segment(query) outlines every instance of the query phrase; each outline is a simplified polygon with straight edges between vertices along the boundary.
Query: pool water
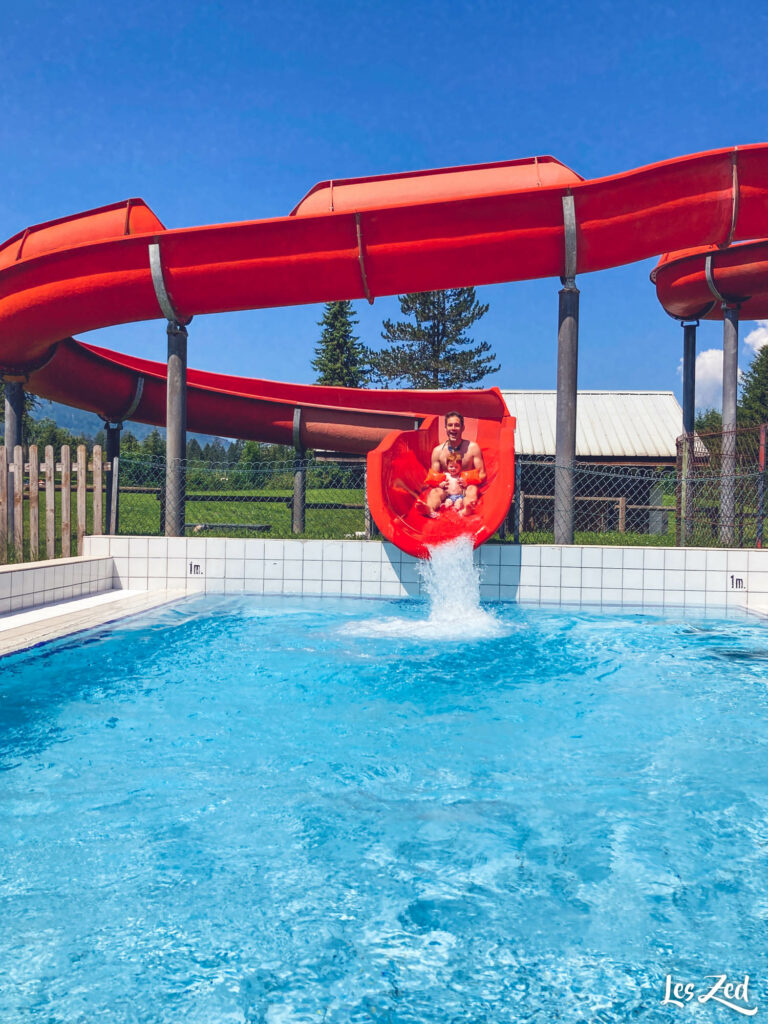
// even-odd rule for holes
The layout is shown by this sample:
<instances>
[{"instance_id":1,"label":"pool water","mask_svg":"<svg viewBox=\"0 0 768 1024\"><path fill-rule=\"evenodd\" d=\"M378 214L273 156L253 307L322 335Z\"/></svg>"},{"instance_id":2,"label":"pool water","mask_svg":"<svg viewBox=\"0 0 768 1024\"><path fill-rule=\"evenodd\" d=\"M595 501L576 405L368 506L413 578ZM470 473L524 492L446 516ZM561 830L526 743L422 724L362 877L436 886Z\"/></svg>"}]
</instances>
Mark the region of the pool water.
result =
<instances>
[{"instance_id":1,"label":"pool water","mask_svg":"<svg viewBox=\"0 0 768 1024\"><path fill-rule=\"evenodd\" d=\"M4 1022L97 1022L423 1022L680 1021L694 1008L697 1021L742 1019L722 1004L662 1005L667 974L704 990L706 975L750 976L749 1005L768 1010L765 980L768 943L768 632L759 624L499 607L473 610L468 631L458 606L432 637L423 602L211 597L191 599L109 628L3 659L0 672L0 1018Z\"/></svg>"}]
</instances>

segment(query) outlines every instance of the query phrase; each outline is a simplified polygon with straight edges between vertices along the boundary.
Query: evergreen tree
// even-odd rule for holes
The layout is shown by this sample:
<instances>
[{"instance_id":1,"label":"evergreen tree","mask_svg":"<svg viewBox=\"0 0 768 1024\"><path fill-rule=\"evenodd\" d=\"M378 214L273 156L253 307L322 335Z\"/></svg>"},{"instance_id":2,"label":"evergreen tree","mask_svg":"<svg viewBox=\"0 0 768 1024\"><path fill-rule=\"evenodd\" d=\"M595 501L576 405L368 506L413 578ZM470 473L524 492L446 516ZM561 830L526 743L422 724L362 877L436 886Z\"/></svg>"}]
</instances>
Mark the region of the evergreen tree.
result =
<instances>
[{"instance_id":1,"label":"evergreen tree","mask_svg":"<svg viewBox=\"0 0 768 1024\"><path fill-rule=\"evenodd\" d=\"M768 422L768 345L758 351L752 361L749 368L742 377L740 385L741 396L737 414L738 424L758 424Z\"/></svg>"},{"instance_id":2,"label":"evergreen tree","mask_svg":"<svg viewBox=\"0 0 768 1024\"><path fill-rule=\"evenodd\" d=\"M722 415L720 411L713 408L709 408L698 413L695 418L694 429L697 433L718 433L722 431Z\"/></svg>"},{"instance_id":3,"label":"evergreen tree","mask_svg":"<svg viewBox=\"0 0 768 1024\"><path fill-rule=\"evenodd\" d=\"M157 460L165 460L166 450L165 442L158 429L154 428L144 439L141 443L141 452L142 456Z\"/></svg>"},{"instance_id":4,"label":"evergreen tree","mask_svg":"<svg viewBox=\"0 0 768 1024\"><path fill-rule=\"evenodd\" d=\"M324 385L360 388L367 383L368 373L365 348L353 332L353 326L359 322L353 317L353 308L349 300L326 303L323 317L319 324L323 329L320 340L315 349L316 356L311 365L317 374L316 383Z\"/></svg>"},{"instance_id":5,"label":"evergreen tree","mask_svg":"<svg viewBox=\"0 0 768 1024\"><path fill-rule=\"evenodd\" d=\"M401 312L416 322L384 320L382 336L388 347L369 354L374 379L385 387L395 382L419 389L452 389L476 383L500 368L488 342L472 345L473 340L466 332L487 313L489 305L478 303L474 287L399 295Z\"/></svg>"},{"instance_id":6,"label":"evergreen tree","mask_svg":"<svg viewBox=\"0 0 768 1024\"><path fill-rule=\"evenodd\" d=\"M198 462L202 460L203 456L203 452L199 443L196 438L191 438L187 444L187 457L188 461Z\"/></svg>"}]
</instances>

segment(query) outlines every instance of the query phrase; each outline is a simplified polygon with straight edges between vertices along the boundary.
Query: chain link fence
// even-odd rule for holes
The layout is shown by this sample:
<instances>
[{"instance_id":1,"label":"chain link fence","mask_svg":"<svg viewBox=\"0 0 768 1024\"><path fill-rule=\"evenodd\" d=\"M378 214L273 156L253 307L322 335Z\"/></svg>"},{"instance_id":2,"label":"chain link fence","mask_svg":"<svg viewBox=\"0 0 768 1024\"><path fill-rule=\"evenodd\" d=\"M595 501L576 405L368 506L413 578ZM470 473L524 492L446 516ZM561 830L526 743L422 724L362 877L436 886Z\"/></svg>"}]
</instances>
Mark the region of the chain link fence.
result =
<instances>
[{"instance_id":1,"label":"chain link fence","mask_svg":"<svg viewBox=\"0 0 768 1024\"><path fill-rule=\"evenodd\" d=\"M578 462L572 469L574 541L579 544L731 546L762 547L765 498L765 469L766 427L762 425L725 433L683 435L677 442L677 465L606 466ZM282 451L276 459L236 464L187 461L179 466L186 480L186 504L178 519L185 535L356 538L378 536L366 505L365 459L329 459L309 454L304 458L286 458ZM499 539L524 543L553 543L555 538L555 479L558 471L553 458L518 457L516 468L515 499ZM165 509L166 459L132 455L119 459L119 533L163 535L167 517L180 511Z\"/></svg>"},{"instance_id":2,"label":"chain link fence","mask_svg":"<svg viewBox=\"0 0 768 1024\"><path fill-rule=\"evenodd\" d=\"M676 499L678 525L675 542L683 545L737 547L763 547L765 500L766 424L742 427L726 432L694 433L681 436L677 442L677 475L679 482Z\"/></svg>"}]
</instances>

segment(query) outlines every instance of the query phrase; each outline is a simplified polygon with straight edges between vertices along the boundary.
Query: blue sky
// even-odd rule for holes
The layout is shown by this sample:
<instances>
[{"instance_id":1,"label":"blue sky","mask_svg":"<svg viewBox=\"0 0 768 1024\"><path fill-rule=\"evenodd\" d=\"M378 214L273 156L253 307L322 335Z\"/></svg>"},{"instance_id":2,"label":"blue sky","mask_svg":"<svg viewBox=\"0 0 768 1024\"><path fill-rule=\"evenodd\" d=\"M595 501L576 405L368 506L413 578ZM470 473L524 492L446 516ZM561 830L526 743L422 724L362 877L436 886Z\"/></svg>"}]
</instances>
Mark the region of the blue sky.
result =
<instances>
[{"instance_id":1,"label":"blue sky","mask_svg":"<svg viewBox=\"0 0 768 1024\"><path fill-rule=\"evenodd\" d=\"M168 228L285 215L317 180L551 154L588 177L610 174L675 155L767 139L768 80L762 71L768 11L755 4L588 2L377 2L187 3L139 2L115 6L83 0L63 4L34 1L5 15L0 39L3 112L0 130L4 149L0 217L6 238L29 225L135 195L143 197ZM580 388L673 388L680 394L681 329L661 310L649 279L652 261L581 277ZM235 373L310 383L321 307L308 306L196 318L190 328L190 365ZM490 309L475 336L492 344L503 368L486 382L510 388L555 387L558 280L479 288ZM85 339L151 358L165 358L165 325L159 321L94 332ZM383 318L399 313L395 298L356 304L362 340L376 345ZM717 388L703 388L718 368L715 354L703 359L699 404L711 405ZM700 352L721 346L719 324L700 328ZM745 368L762 333L740 348Z\"/></svg>"}]
</instances>

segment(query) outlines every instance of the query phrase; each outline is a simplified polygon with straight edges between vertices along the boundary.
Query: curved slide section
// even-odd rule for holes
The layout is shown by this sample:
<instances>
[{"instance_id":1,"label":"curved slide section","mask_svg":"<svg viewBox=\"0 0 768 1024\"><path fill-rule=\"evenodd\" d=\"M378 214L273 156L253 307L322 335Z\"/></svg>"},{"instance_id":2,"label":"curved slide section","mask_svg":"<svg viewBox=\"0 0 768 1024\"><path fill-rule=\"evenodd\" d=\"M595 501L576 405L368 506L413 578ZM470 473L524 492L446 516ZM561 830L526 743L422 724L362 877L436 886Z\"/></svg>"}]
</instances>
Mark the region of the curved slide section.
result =
<instances>
[{"instance_id":1,"label":"curved slide section","mask_svg":"<svg viewBox=\"0 0 768 1024\"><path fill-rule=\"evenodd\" d=\"M651 273L660 303L669 314L679 319L700 319L723 320L722 302L740 306L740 316L746 319L761 319L768 316L768 240L762 239L725 248L714 246L686 250L665 254Z\"/></svg>"}]
</instances>

